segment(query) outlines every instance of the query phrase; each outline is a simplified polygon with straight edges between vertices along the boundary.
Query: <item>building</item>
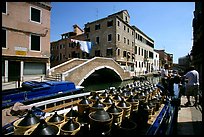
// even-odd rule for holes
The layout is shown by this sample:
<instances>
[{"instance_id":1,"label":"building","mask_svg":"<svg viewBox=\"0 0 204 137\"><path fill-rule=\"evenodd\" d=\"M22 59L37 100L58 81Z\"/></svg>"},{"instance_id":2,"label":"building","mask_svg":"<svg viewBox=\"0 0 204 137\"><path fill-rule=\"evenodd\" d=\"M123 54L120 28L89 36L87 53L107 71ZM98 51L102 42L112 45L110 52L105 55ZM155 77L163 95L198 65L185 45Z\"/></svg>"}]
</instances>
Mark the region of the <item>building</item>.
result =
<instances>
[{"instance_id":1,"label":"building","mask_svg":"<svg viewBox=\"0 0 204 137\"><path fill-rule=\"evenodd\" d=\"M189 68L191 64L190 63L190 56L188 55L181 57L178 59L178 64L181 69L185 72L186 72L188 68Z\"/></svg>"},{"instance_id":2,"label":"building","mask_svg":"<svg viewBox=\"0 0 204 137\"><path fill-rule=\"evenodd\" d=\"M89 54L83 51L78 47L81 46L72 41L72 39L78 40L82 40L82 41L86 40L86 37L83 30L77 25L75 25L77 24L73 25L73 32L68 32L61 34L61 39L57 41L51 42L50 46L51 48L51 56L50 60L51 64L51 67L53 67L69 60L73 58L89 58Z\"/></svg>"},{"instance_id":3,"label":"building","mask_svg":"<svg viewBox=\"0 0 204 137\"><path fill-rule=\"evenodd\" d=\"M193 44L191 52L191 59L192 63L198 71L199 73L200 87L201 91L203 87L202 85L203 81L202 79L203 71L203 54L202 50L203 44L203 12L203 2L199 1L197 2L195 2L195 7L194 16L192 24L193 28Z\"/></svg>"},{"instance_id":4,"label":"building","mask_svg":"<svg viewBox=\"0 0 204 137\"><path fill-rule=\"evenodd\" d=\"M153 71L157 71L160 70L159 61L159 53L157 53L154 49L154 53L153 51L154 55L153 60L154 58L153 67Z\"/></svg>"},{"instance_id":5,"label":"building","mask_svg":"<svg viewBox=\"0 0 204 137\"><path fill-rule=\"evenodd\" d=\"M203 71L202 73L203 67L203 52L202 48L203 42L202 44L203 38L203 2L199 1L201 2L195 2L195 7L194 16L192 24L193 30L193 44L191 52L191 59L192 63L198 71L200 76L200 88L202 89L203 82L202 81Z\"/></svg>"},{"instance_id":6,"label":"building","mask_svg":"<svg viewBox=\"0 0 204 137\"><path fill-rule=\"evenodd\" d=\"M2 16L2 82L14 81L19 80L23 81L32 76L41 76L46 75L47 71L50 67L50 59L49 61L50 53L50 22L51 2L2 2Z\"/></svg>"},{"instance_id":7,"label":"building","mask_svg":"<svg viewBox=\"0 0 204 137\"><path fill-rule=\"evenodd\" d=\"M153 66L154 56L154 41L145 34L139 29L135 26L133 26L135 29L135 58L136 58L135 62L136 70L136 74L141 74L149 72L153 72L154 68Z\"/></svg>"},{"instance_id":8,"label":"building","mask_svg":"<svg viewBox=\"0 0 204 137\"><path fill-rule=\"evenodd\" d=\"M154 41L136 27L130 25L130 16L127 10L123 10L121 11L113 14L101 19L91 22L86 23L85 26L85 33L86 39L92 42L93 44L92 49L90 55L92 57L97 56L111 58L115 59L125 70L129 70L130 71L134 74L142 74L146 72L151 72L153 69L153 59L154 45Z\"/></svg>"},{"instance_id":9,"label":"building","mask_svg":"<svg viewBox=\"0 0 204 137\"><path fill-rule=\"evenodd\" d=\"M168 64L171 69L173 65L173 54L171 54L164 51L166 50L159 50L155 49L156 52L159 53L159 62L160 70L162 66L163 68L164 64Z\"/></svg>"}]
</instances>

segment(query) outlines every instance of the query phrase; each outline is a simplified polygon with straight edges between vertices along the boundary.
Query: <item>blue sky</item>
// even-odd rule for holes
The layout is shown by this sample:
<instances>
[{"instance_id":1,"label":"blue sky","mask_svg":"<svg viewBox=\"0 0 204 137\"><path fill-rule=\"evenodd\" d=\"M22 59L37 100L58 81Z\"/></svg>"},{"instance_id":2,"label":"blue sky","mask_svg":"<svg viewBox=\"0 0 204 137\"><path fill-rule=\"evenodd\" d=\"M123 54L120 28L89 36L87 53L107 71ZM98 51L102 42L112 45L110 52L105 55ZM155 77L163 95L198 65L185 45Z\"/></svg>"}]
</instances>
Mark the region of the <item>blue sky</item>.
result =
<instances>
[{"instance_id":1,"label":"blue sky","mask_svg":"<svg viewBox=\"0 0 204 137\"><path fill-rule=\"evenodd\" d=\"M51 42L55 41L60 39L62 33L73 31L73 25L76 24L83 29L84 28L84 24L106 17L111 14L115 13L122 10L128 10L130 17L130 25L134 25L137 27L147 35L154 40L155 45L155 49L164 49L168 53L172 53L174 57L173 63L178 63L178 58L187 55L190 51L192 47L193 30L192 25L193 16L193 12L195 8L195 2L52 2L51 5L52 6L51 13Z\"/></svg>"}]
</instances>

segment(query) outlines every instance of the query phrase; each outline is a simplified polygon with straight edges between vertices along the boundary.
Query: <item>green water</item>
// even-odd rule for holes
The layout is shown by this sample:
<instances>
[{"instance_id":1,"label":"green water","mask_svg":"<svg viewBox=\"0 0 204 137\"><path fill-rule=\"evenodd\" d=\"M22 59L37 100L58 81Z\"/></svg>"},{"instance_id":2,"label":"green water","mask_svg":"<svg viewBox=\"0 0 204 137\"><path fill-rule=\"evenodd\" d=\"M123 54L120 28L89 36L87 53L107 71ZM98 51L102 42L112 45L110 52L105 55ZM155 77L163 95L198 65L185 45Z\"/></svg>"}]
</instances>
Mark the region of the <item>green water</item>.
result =
<instances>
[{"instance_id":1,"label":"green water","mask_svg":"<svg viewBox=\"0 0 204 137\"><path fill-rule=\"evenodd\" d=\"M121 87L126 85L130 83L133 83L134 80L124 80L126 81L118 82L113 82L115 81L111 82L103 82L95 84L94 83L94 82L84 85L82 85L86 88L83 90L88 91L95 91L107 89L110 87L116 87L116 88L120 86ZM150 83L157 84L159 82L160 78L158 77L147 77L147 79Z\"/></svg>"}]
</instances>

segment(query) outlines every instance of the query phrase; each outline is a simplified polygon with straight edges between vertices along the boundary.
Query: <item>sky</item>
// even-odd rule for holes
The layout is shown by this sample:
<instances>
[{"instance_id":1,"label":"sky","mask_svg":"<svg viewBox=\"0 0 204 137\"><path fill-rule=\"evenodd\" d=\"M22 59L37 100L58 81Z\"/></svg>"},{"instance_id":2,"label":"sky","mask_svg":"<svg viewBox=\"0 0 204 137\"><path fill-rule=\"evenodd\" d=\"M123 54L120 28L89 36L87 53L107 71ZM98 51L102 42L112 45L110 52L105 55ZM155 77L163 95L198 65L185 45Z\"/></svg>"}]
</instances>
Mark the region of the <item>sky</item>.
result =
<instances>
[{"instance_id":1,"label":"sky","mask_svg":"<svg viewBox=\"0 0 204 137\"><path fill-rule=\"evenodd\" d=\"M61 39L61 34L73 31L73 25L76 24L81 28L84 29L84 24L100 19L107 17L107 16L122 10L127 10L130 16L130 26L134 25L152 39L154 40L154 49L163 50L167 53L173 54L173 63L178 63L178 58L185 56L191 51L193 43L193 30L192 23L193 17L193 12L195 9L195 2L51 2L52 9L51 10L51 28L50 33L51 37L50 41L52 42Z\"/></svg>"}]
</instances>

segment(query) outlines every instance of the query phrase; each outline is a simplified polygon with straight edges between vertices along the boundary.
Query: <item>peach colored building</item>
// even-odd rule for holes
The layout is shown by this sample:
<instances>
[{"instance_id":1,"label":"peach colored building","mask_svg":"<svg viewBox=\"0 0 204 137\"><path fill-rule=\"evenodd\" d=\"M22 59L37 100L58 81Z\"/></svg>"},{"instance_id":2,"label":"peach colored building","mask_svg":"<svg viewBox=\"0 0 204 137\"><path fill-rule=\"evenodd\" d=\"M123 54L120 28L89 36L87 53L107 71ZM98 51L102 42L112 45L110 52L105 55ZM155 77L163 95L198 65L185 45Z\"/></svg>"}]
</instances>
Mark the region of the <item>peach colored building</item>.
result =
<instances>
[{"instance_id":1,"label":"peach colored building","mask_svg":"<svg viewBox=\"0 0 204 137\"><path fill-rule=\"evenodd\" d=\"M173 54L165 52L165 50L157 50L155 49L156 52L159 53L159 66L161 67L165 66L163 65L167 63L170 67L171 69L173 66Z\"/></svg>"},{"instance_id":2,"label":"peach colored building","mask_svg":"<svg viewBox=\"0 0 204 137\"><path fill-rule=\"evenodd\" d=\"M73 25L73 32L68 32L61 34L61 39L56 41L51 42L50 47L51 45L51 57L50 61L51 63L51 67L53 67L62 63L73 58L89 58L89 54L85 52L82 51L77 44L71 41L71 39L81 40L83 41L87 40L86 37L86 36L83 31L77 24Z\"/></svg>"},{"instance_id":3,"label":"peach colored building","mask_svg":"<svg viewBox=\"0 0 204 137\"><path fill-rule=\"evenodd\" d=\"M51 6L51 2L3 2L2 17L2 40L3 38L2 46L2 82L14 81L19 79L23 81L28 77L40 75L40 76L45 75L47 71L50 67L50 63L49 59L50 55L50 24Z\"/></svg>"}]
</instances>

